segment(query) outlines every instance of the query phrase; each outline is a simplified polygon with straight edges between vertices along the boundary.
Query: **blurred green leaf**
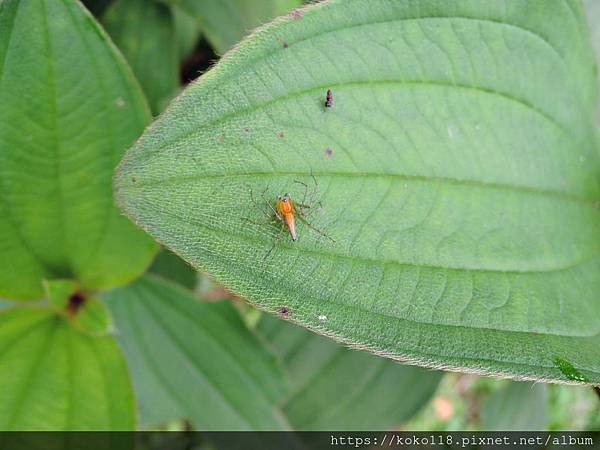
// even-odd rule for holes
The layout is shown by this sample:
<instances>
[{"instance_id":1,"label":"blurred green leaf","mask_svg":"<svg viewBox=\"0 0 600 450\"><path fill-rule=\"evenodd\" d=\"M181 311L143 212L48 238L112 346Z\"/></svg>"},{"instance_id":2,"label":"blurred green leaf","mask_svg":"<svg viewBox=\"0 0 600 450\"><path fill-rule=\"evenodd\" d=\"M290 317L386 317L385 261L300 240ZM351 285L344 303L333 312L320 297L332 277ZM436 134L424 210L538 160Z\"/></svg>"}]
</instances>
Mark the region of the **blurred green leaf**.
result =
<instances>
[{"instance_id":1,"label":"blurred green leaf","mask_svg":"<svg viewBox=\"0 0 600 450\"><path fill-rule=\"evenodd\" d=\"M548 429L548 392L547 385L522 382L507 382L503 387L486 398L483 402L481 415L482 429L490 431L540 431Z\"/></svg>"},{"instance_id":2,"label":"blurred green leaf","mask_svg":"<svg viewBox=\"0 0 600 450\"><path fill-rule=\"evenodd\" d=\"M0 3L0 66L2 73L0 88L0 268L0 295L17 299L42 298L42 279L76 278L84 288L105 288L125 283L139 275L149 263L155 250L152 240L126 220L113 205L110 186L114 168L125 150L140 134L149 118L143 96L126 66L98 25L78 1L71 0L5 0Z\"/></svg>"},{"instance_id":3,"label":"blurred green leaf","mask_svg":"<svg viewBox=\"0 0 600 450\"><path fill-rule=\"evenodd\" d=\"M195 18L179 7L173 5L172 9L175 27L175 31L177 38L179 57L180 62L191 54L199 40L201 35L201 28Z\"/></svg>"},{"instance_id":4,"label":"blurred green leaf","mask_svg":"<svg viewBox=\"0 0 600 450\"><path fill-rule=\"evenodd\" d=\"M179 87L178 67L179 62L177 38L173 14L170 7L155 0L116 0L105 12L102 21L107 31L127 59L146 94L154 114L158 115L161 111L161 105L166 105L166 100L176 95Z\"/></svg>"},{"instance_id":5,"label":"blurred green leaf","mask_svg":"<svg viewBox=\"0 0 600 450\"><path fill-rule=\"evenodd\" d=\"M136 389L142 426L154 425L176 418L188 418L199 430L278 430L286 427L274 403L283 395L282 375L275 359L247 329L230 305L214 305L198 301L187 291L159 277L148 275L133 284L106 293L103 298L113 311L119 340L126 354Z\"/></svg>"},{"instance_id":6,"label":"blurred green leaf","mask_svg":"<svg viewBox=\"0 0 600 450\"><path fill-rule=\"evenodd\" d=\"M302 0L205 0L201 1L193 0L168 0L173 4L178 6L196 19L207 39L219 54L223 54L253 29L276 17L289 12L302 4Z\"/></svg>"},{"instance_id":7,"label":"blurred green leaf","mask_svg":"<svg viewBox=\"0 0 600 450\"><path fill-rule=\"evenodd\" d=\"M64 319L50 310L32 307L4 309L0 314L0 403L0 430L130 430L134 428L134 400L129 378L121 352L112 337L92 338L75 331Z\"/></svg>"},{"instance_id":8,"label":"blurred green leaf","mask_svg":"<svg viewBox=\"0 0 600 450\"><path fill-rule=\"evenodd\" d=\"M70 297L78 291L79 287L77 282L73 280L65 280L57 279L55 280L45 281L46 297L53 306L60 310L62 310L68 307Z\"/></svg>"},{"instance_id":9,"label":"blurred green leaf","mask_svg":"<svg viewBox=\"0 0 600 450\"><path fill-rule=\"evenodd\" d=\"M288 16L251 36L180 96L125 157L115 178L116 201L133 220L196 267L261 308L273 312L284 306L295 313L294 320L320 333L388 357L429 367L559 382L600 382L600 225L600 160L595 133L596 84L593 59L580 6L559 0L550 9L544 1L371 2L334 0L304 8L300 17ZM285 191L302 203L305 189L297 180L317 189L310 222L336 240L332 243L299 221L297 243L285 235L267 258L282 225L268 225L264 212ZM324 107L326 89L333 89L333 107Z\"/></svg>"},{"instance_id":10,"label":"blurred green leaf","mask_svg":"<svg viewBox=\"0 0 600 450\"><path fill-rule=\"evenodd\" d=\"M435 391L443 373L401 365L396 362L360 351L349 349L328 339L284 321L265 315L258 324L258 330L277 350L284 362L290 381L290 391L282 405L282 410L295 430L380 430L395 429L426 404Z\"/></svg>"},{"instance_id":11,"label":"blurred green leaf","mask_svg":"<svg viewBox=\"0 0 600 450\"><path fill-rule=\"evenodd\" d=\"M550 396L550 406L548 412L550 417L549 424L549 431L571 430L578 431L598 431L600 428L600 403L597 395L593 390L588 387L578 386L571 386L549 385L548 388Z\"/></svg>"},{"instance_id":12,"label":"blurred green leaf","mask_svg":"<svg viewBox=\"0 0 600 450\"><path fill-rule=\"evenodd\" d=\"M151 272L173 281L193 291L197 283L197 272L191 266L169 250L164 249L159 252L149 270Z\"/></svg>"},{"instance_id":13,"label":"blurred green leaf","mask_svg":"<svg viewBox=\"0 0 600 450\"><path fill-rule=\"evenodd\" d=\"M99 336L114 333L114 323L109 309L100 301L95 297L88 297L72 316L73 324L75 328L84 333L94 336Z\"/></svg>"},{"instance_id":14,"label":"blurred green leaf","mask_svg":"<svg viewBox=\"0 0 600 450\"><path fill-rule=\"evenodd\" d=\"M583 3L588 21L590 32L591 41L596 54L596 67L597 83L600 89L600 77L598 73L598 65L600 61L600 2L596 0L583 0ZM598 105L598 112L600 116L600 102Z\"/></svg>"}]
</instances>

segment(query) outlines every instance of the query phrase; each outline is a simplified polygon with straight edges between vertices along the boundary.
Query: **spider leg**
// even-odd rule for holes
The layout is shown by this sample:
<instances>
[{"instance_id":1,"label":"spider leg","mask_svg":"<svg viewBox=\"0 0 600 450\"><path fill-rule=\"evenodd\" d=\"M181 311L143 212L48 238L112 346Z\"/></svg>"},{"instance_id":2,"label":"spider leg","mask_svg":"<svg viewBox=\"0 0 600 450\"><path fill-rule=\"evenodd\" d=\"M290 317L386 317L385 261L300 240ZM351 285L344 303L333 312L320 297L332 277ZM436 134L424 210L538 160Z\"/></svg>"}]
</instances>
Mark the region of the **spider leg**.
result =
<instances>
[{"instance_id":1,"label":"spider leg","mask_svg":"<svg viewBox=\"0 0 600 450\"><path fill-rule=\"evenodd\" d=\"M319 202L316 202L318 208L314 208L310 205L298 203L294 205L298 207L297 209L296 207L296 212L301 216L308 217L312 215L314 213L322 210L322 205L321 201L317 201ZM304 210L308 210L309 211L304 211Z\"/></svg>"},{"instance_id":2,"label":"spider leg","mask_svg":"<svg viewBox=\"0 0 600 450\"><path fill-rule=\"evenodd\" d=\"M301 221L315 232L324 237L332 241L333 242L335 242L335 240L325 233L315 227L306 220L302 214L298 214L298 219Z\"/></svg>"},{"instance_id":3,"label":"spider leg","mask_svg":"<svg viewBox=\"0 0 600 450\"><path fill-rule=\"evenodd\" d=\"M301 181L297 180L292 180L296 183L300 184L304 186L304 193L303 197L302 204L306 203L306 199L308 191L308 185L305 183Z\"/></svg>"},{"instance_id":4,"label":"spider leg","mask_svg":"<svg viewBox=\"0 0 600 450\"><path fill-rule=\"evenodd\" d=\"M247 186L250 192L250 197L252 201L256 208L260 210L265 216L271 218L271 214L263 208L255 198L254 195L252 188L248 185ZM263 195L266 191L266 189L263 193Z\"/></svg>"},{"instance_id":5,"label":"spider leg","mask_svg":"<svg viewBox=\"0 0 600 450\"><path fill-rule=\"evenodd\" d=\"M315 188L314 189L312 193L311 192L310 201L311 203L315 203L317 198L319 194L319 186L316 178L312 172L312 169L311 171L311 177L313 180Z\"/></svg>"},{"instance_id":6,"label":"spider leg","mask_svg":"<svg viewBox=\"0 0 600 450\"><path fill-rule=\"evenodd\" d=\"M268 189L269 188L266 188L261 195L261 196L274 215L280 220L284 220L271 204L268 200L265 195Z\"/></svg>"},{"instance_id":7,"label":"spider leg","mask_svg":"<svg viewBox=\"0 0 600 450\"><path fill-rule=\"evenodd\" d=\"M276 238L274 239L270 248L263 258L263 260L267 260L266 259L271 253L275 247L279 242L280 241L282 236L283 236L283 232L285 228L285 223L282 223L281 226L280 230Z\"/></svg>"}]
</instances>

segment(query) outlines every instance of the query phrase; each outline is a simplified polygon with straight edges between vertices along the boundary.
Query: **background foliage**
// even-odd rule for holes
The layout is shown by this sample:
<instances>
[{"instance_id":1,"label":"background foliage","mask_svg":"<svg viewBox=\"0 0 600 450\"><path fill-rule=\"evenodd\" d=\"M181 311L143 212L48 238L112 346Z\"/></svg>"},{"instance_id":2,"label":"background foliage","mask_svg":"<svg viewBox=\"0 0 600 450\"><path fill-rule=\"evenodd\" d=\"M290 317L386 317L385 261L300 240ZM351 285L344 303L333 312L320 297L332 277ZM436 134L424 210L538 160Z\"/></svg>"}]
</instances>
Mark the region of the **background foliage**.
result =
<instances>
[{"instance_id":1,"label":"background foliage","mask_svg":"<svg viewBox=\"0 0 600 450\"><path fill-rule=\"evenodd\" d=\"M356 0L299 8L300 1L89 0L0 0L0 297L0 332L0 430L180 429L221 430L330 429L600 429L600 407L590 387L522 383L418 368L345 346L293 324L289 320L359 347L423 365L534 379L586 384L599 382L597 282L599 164L596 134L596 67L580 2L558 0L551 10L542 2L433 1L424 3L375 1L368 11ZM304 189L294 178L312 185L315 175L322 207L309 220L336 238L331 243L299 222L299 243L281 242L266 261L262 259L279 229L254 222L262 220L248 192L291 193L301 199ZM153 236L184 257L161 249L113 205L111 185L116 166L133 144L115 179L116 196L124 211ZM182 94L139 140L143 130L192 81L227 53L226 57ZM587 19L596 23L600 9L589 0ZM324 92L333 87L334 107L324 108ZM239 294L275 315L265 315L240 300ZM279 16L283 16L243 42L245 34ZM188 265L215 275L226 288Z\"/></svg>"}]
</instances>

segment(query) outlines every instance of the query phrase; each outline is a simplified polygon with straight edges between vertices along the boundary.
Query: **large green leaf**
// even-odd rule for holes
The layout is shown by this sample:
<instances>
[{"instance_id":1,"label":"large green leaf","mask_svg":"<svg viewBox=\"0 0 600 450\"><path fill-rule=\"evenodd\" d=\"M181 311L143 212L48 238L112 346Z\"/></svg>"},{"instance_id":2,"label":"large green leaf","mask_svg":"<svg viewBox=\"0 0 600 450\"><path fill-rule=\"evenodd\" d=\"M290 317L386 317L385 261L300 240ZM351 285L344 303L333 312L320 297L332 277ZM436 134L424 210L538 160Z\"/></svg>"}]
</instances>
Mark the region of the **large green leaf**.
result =
<instances>
[{"instance_id":1,"label":"large green leaf","mask_svg":"<svg viewBox=\"0 0 600 450\"><path fill-rule=\"evenodd\" d=\"M174 6L171 8L174 20L175 30L177 38L177 43L179 59L181 61L185 60L192 52L196 46L200 38L201 30L197 21L190 15L179 7Z\"/></svg>"},{"instance_id":2,"label":"large green leaf","mask_svg":"<svg viewBox=\"0 0 600 450\"><path fill-rule=\"evenodd\" d=\"M116 195L123 210L142 227L197 268L208 273L257 306L273 313L285 306L292 320L336 339L391 358L425 366L519 378L566 382L600 382L600 211L600 160L595 139L596 84L593 58L580 5L570 1L541 1L385 1L334 0L306 8L300 17L282 19L253 35L186 91L148 131L123 160L115 182ZM279 226L252 222L265 220L251 199L251 190L263 209L261 191L271 203L283 192L302 199L304 188L293 180L313 184L311 173L318 182L322 204L308 219L335 240L324 239L300 222L298 243L285 236L266 259ZM333 107L324 107L326 89L333 89Z\"/></svg>"},{"instance_id":3,"label":"large green leaf","mask_svg":"<svg viewBox=\"0 0 600 450\"><path fill-rule=\"evenodd\" d=\"M113 205L110 186L113 171L124 151L142 131L149 117L141 92L126 66L92 17L75 0L5 0L0 3L0 268L0 296L22 299L41 297L43 278L78 278L85 288L103 288L126 282L139 274L150 261L155 247L149 238L129 223Z\"/></svg>"},{"instance_id":4,"label":"large green leaf","mask_svg":"<svg viewBox=\"0 0 600 450\"><path fill-rule=\"evenodd\" d=\"M375 430L394 429L409 418L427 402L436 389L442 373L401 365L394 361L347 348L301 328L265 315L259 323L258 329L278 351L285 364L290 381L290 390L282 405L283 411L294 429L303 430Z\"/></svg>"},{"instance_id":5,"label":"large green leaf","mask_svg":"<svg viewBox=\"0 0 600 450\"><path fill-rule=\"evenodd\" d=\"M123 347L131 370L138 399L141 425L148 426L183 417L192 421L198 430L274 430L286 427L279 412L274 405L283 394L283 378L275 359L248 330L229 304L211 304L200 302L185 290L159 277L148 275L132 284L106 293L104 297L114 314L119 340Z\"/></svg>"},{"instance_id":6,"label":"large green leaf","mask_svg":"<svg viewBox=\"0 0 600 450\"><path fill-rule=\"evenodd\" d=\"M0 430L132 430L134 426L134 408L133 393L123 357L113 337L92 338L77 332L61 317L46 309L31 307L4 309L0 314L0 405Z\"/></svg>"},{"instance_id":7,"label":"large green leaf","mask_svg":"<svg viewBox=\"0 0 600 450\"><path fill-rule=\"evenodd\" d=\"M124 54L145 92L154 113L158 114L161 110L160 106L176 94L179 86L178 66L179 60L179 51L176 37L174 17L170 7L155 0L116 0L106 11L102 20L107 31Z\"/></svg>"},{"instance_id":8,"label":"large green leaf","mask_svg":"<svg viewBox=\"0 0 600 450\"><path fill-rule=\"evenodd\" d=\"M205 0L201 1L195 0L166 0L180 8L196 19L207 39L215 49L217 53L223 54L253 29L268 20L289 12L301 4L302 0Z\"/></svg>"}]
</instances>

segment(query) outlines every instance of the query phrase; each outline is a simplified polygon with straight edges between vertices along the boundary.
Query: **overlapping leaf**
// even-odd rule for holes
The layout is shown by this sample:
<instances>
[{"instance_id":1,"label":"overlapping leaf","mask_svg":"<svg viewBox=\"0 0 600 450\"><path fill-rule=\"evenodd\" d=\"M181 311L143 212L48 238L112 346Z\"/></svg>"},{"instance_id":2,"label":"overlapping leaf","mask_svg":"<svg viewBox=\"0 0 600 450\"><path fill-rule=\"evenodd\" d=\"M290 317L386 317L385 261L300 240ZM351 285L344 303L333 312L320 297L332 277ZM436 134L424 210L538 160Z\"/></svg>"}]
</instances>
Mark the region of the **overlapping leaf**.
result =
<instances>
[{"instance_id":1,"label":"overlapping leaf","mask_svg":"<svg viewBox=\"0 0 600 450\"><path fill-rule=\"evenodd\" d=\"M534 431L544 430L548 429L548 386L543 384L535 384L523 382L510 382L486 399L482 406L482 428L486 430Z\"/></svg>"},{"instance_id":2,"label":"overlapping leaf","mask_svg":"<svg viewBox=\"0 0 600 450\"><path fill-rule=\"evenodd\" d=\"M150 128L123 161L114 186L121 208L146 230L200 270L204 270L258 306L273 313L285 307L291 319L321 333L388 357L426 366L522 378L567 382L600 382L600 226L600 162L595 135L596 86L594 61L580 4L569 1L495 1L475 0L418 2L375 0L366 9L362 0L330 1L308 7L254 34L196 83ZM281 238L268 258L264 258L280 230L265 219L269 209L260 195L272 206L278 194L289 192L295 200L313 204L309 221L336 241L326 240L303 223L298 224L299 241ZM333 91L333 107L324 107L326 89Z\"/></svg>"},{"instance_id":3,"label":"overlapping leaf","mask_svg":"<svg viewBox=\"0 0 600 450\"><path fill-rule=\"evenodd\" d=\"M183 289L158 277L149 275L132 284L106 293L104 297L114 314L119 338L127 357L138 396L140 419L143 426L157 425L168 420L187 417L199 430L278 430L286 427L285 422L276 405L283 392L283 378L274 358L247 329L230 304L209 304L200 302Z\"/></svg>"},{"instance_id":4,"label":"overlapping leaf","mask_svg":"<svg viewBox=\"0 0 600 450\"><path fill-rule=\"evenodd\" d=\"M164 104L177 93L179 85L178 74L179 50L176 36L174 15L168 6L156 0L116 0L106 11L103 17L103 23L107 31L124 54L145 92L154 113L160 113Z\"/></svg>"},{"instance_id":5,"label":"overlapping leaf","mask_svg":"<svg viewBox=\"0 0 600 450\"><path fill-rule=\"evenodd\" d=\"M77 278L85 288L103 288L120 284L137 276L149 262L155 249L153 242L124 218L113 205L110 186L114 169L125 150L140 134L149 118L143 97L129 70L92 17L75 0L5 0L0 3L0 265L0 295L20 299L42 297L42 279Z\"/></svg>"},{"instance_id":6,"label":"overlapping leaf","mask_svg":"<svg viewBox=\"0 0 600 450\"><path fill-rule=\"evenodd\" d=\"M65 319L46 309L22 307L5 309L0 314L0 415L0 430L133 430L135 413L132 388L122 355L113 337L92 338L73 329Z\"/></svg>"},{"instance_id":7,"label":"overlapping leaf","mask_svg":"<svg viewBox=\"0 0 600 450\"><path fill-rule=\"evenodd\" d=\"M219 54L223 54L253 29L278 16L289 12L302 4L301 0L263 0L259 1L251 0L205 0L200 2L195 0L166 0L185 11L199 23L208 40Z\"/></svg>"},{"instance_id":8,"label":"overlapping leaf","mask_svg":"<svg viewBox=\"0 0 600 450\"><path fill-rule=\"evenodd\" d=\"M396 429L426 403L435 391L442 374L413 367L403 366L393 361L348 348L296 326L274 318L264 316L259 323L258 330L277 350L283 360L290 383L290 389L282 404L282 409L292 427L297 430L374 430Z\"/></svg>"}]
</instances>

